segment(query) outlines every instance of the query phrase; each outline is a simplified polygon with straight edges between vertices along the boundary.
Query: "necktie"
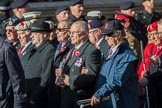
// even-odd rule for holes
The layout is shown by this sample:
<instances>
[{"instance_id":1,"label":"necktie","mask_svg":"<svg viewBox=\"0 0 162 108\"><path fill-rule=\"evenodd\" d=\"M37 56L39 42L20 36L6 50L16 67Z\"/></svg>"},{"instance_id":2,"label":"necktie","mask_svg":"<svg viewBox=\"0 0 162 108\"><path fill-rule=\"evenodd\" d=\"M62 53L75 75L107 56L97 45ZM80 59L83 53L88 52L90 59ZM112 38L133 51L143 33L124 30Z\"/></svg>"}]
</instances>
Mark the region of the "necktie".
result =
<instances>
[{"instance_id":1,"label":"necktie","mask_svg":"<svg viewBox=\"0 0 162 108\"><path fill-rule=\"evenodd\" d=\"M111 49L109 52L109 56L110 56L114 53L113 52Z\"/></svg>"},{"instance_id":2,"label":"necktie","mask_svg":"<svg viewBox=\"0 0 162 108\"><path fill-rule=\"evenodd\" d=\"M18 51L18 53L17 51L18 55L19 57L23 48L22 46Z\"/></svg>"}]
</instances>

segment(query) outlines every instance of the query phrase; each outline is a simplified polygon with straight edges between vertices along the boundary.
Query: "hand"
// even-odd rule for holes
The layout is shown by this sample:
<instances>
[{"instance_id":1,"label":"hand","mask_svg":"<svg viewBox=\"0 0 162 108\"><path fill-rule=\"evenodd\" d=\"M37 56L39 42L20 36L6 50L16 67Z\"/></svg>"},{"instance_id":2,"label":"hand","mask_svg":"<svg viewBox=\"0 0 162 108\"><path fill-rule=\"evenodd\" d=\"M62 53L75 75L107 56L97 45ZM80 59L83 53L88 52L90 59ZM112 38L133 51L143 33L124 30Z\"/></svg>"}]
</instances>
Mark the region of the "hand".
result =
<instances>
[{"instance_id":1,"label":"hand","mask_svg":"<svg viewBox=\"0 0 162 108\"><path fill-rule=\"evenodd\" d=\"M82 67L81 72L81 74L84 74L88 73L88 68L84 67Z\"/></svg>"},{"instance_id":2,"label":"hand","mask_svg":"<svg viewBox=\"0 0 162 108\"><path fill-rule=\"evenodd\" d=\"M160 60L159 56L155 55L153 55L152 57L151 55L151 60L154 64L158 64Z\"/></svg>"},{"instance_id":3,"label":"hand","mask_svg":"<svg viewBox=\"0 0 162 108\"><path fill-rule=\"evenodd\" d=\"M55 81L55 84L59 87L64 88L65 84L64 83L64 79L65 79L64 75L61 75L60 77L59 75Z\"/></svg>"},{"instance_id":4,"label":"hand","mask_svg":"<svg viewBox=\"0 0 162 108\"><path fill-rule=\"evenodd\" d=\"M62 69L58 68L57 69L56 67L55 72L56 77L58 77L62 75Z\"/></svg>"},{"instance_id":5,"label":"hand","mask_svg":"<svg viewBox=\"0 0 162 108\"><path fill-rule=\"evenodd\" d=\"M64 75L65 79L64 80L65 85L69 86L70 85L69 82L69 76L68 75Z\"/></svg>"},{"instance_id":6,"label":"hand","mask_svg":"<svg viewBox=\"0 0 162 108\"><path fill-rule=\"evenodd\" d=\"M139 83L140 86L145 86L149 84L148 79L146 77L142 77L144 78L140 80Z\"/></svg>"},{"instance_id":7,"label":"hand","mask_svg":"<svg viewBox=\"0 0 162 108\"><path fill-rule=\"evenodd\" d=\"M92 96L91 101L91 106L93 106L101 102L100 101L100 100L95 97L96 96Z\"/></svg>"}]
</instances>

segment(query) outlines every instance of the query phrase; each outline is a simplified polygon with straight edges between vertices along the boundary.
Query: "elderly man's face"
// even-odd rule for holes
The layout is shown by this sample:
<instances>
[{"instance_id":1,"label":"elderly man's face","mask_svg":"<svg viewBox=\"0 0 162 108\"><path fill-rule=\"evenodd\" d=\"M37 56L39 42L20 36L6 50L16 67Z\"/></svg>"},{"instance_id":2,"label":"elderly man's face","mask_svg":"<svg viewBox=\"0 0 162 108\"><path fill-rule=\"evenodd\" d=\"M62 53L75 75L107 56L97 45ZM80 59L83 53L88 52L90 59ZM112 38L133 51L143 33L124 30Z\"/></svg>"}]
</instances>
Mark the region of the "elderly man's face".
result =
<instances>
[{"instance_id":1,"label":"elderly man's face","mask_svg":"<svg viewBox=\"0 0 162 108\"><path fill-rule=\"evenodd\" d=\"M69 18L69 12L70 11L66 10L61 12L57 15L56 16L56 17L59 22L62 21L70 19Z\"/></svg>"},{"instance_id":2,"label":"elderly man's face","mask_svg":"<svg viewBox=\"0 0 162 108\"><path fill-rule=\"evenodd\" d=\"M44 40L44 35L43 37L44 33L42 32L32 32L31 36L32 40L32 44L33 44L37 47L41 45L42 44Z\"/></svg>"},{"instance_id":3,"label":"elderly man's face","mask_svg":"<svg viewBox=\"0 0 162 108\"><path fill-rule=\"evenodd\" d=\"M8 40L13 42L17 40L18 38L17 37L17 33L14 26L7 26L6 28L6 32L7 38Z\"/></svg>"},{"instance_id":4,"label":"elderly man's face","mask_svg":"<svg viewBox=\"0 0 162 108\"><path fill-rule=\"evenodd\" d=\"M117 33L113 33L111 36L107 36L106 34L105 39L110 47L112 48L116 46L117 44L118 46L119 39L119 35Z\"/></svg>"},{"instance_id":5,"label":"elderly man's face","mask_svg":"<svg viewBox=\"0 0 162 108\"><path fill-rule=\"evenodd\" d=\"M80 18L83 13L84 9L84 8L83 4L77 4L73 6L70 6L70 9L72 13L76 18Z\"/></svg>"},{"instance_id":6,"label":"elderly man's face","mask_svg":"<svg viewBox=\"0 0 162 108\"><path fill-rule=\"evenodd\" d=\"M19 42L20 40L21 46L22 47L23 47L27 44L30 39L30 33L27 33L27 31L17 31Z\"/></svg>"},{"instance_id":7,"label":"elderly man's face","mask_svg":"<svg viewBox=\"0 0 162 108\"><path fill-rule=\"evenodd\" d=\"M57 36L57 40L60 42L66 42L66 41L69 36L68 32L69 34L69 29L67 29L67 27L66 23L62 23L62 22L58 24L56 32Z\"/></svg>"},{"instance_id":8,"label":"elderly man's face","mask_svg":"<svg viewBox=\"0 0 162 108\"><path fill-rule=\"evenodd\" d=\"M89 39L91 43L95 45L99 40L101 36L101 30L98 28L94 28L96 29L90 29L89 32Z\"/></svg>"},{"instance_id":9,"label":"elderly man's face","mask_svg":"<svg viewBox=\"0 0 162 108\"><path fill-rule=\"evenodd\" d=\"M71 43L77 46L78 45L82 42L82 38L81 34L82 34L80 31L80 26L77 24L73 24L70 29L70 33Z\"/></svg>"}]
</instances>

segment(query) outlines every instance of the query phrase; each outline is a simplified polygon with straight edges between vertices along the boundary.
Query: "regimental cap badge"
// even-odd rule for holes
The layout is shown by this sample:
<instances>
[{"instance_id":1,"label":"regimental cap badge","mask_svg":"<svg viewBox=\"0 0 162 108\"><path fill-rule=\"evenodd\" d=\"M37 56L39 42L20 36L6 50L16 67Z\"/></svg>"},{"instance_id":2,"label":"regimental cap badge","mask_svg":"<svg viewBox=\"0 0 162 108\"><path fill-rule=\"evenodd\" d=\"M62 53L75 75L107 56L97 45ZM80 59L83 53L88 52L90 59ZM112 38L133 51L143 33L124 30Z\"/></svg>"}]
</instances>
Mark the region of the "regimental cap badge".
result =
<instances>
[{"instance_id":1,"label":"regimental cap badge","mask_svg":"<svg viewBox=\"0 0 162 108\"><path fill-rule=\"evenodd\" d=\"M9 20L8 25L12 26L13 25L13 21L11 20Z\"/></svg>"}]
</instances>

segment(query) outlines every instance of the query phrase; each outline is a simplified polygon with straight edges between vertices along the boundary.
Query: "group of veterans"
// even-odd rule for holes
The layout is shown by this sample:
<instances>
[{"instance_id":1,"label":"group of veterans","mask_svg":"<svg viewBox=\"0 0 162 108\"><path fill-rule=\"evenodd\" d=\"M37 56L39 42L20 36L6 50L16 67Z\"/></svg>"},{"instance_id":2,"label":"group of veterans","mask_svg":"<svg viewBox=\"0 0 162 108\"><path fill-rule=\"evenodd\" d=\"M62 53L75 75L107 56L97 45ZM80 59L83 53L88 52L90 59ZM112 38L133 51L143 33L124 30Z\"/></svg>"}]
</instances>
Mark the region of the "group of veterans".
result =
<instances>
[{"instance_id":1,"label":"group of veterans","mask_svg":"<svg viewBox=\"0 0 162 108\"><path fill-rule=\"evenodd\" d=\"M155 0L142 0L141 3L145 9L139 13L135 13L135 3L131 1L128 1L121 3L118 10L114 12L114 18L107 19L100 10L89 11L86 15L83 15L85 9L83 0L69 0L69 6L61 6L56 9L54 16L57 21L57 24L50 20L45 20L41 18L43 12L37 11L33 11L29 12L28 0L13 0L12 2L9 0L1 0L0 3L0 108L162 108L162 26L162 16L154 10L155 4ZM14 14L10 14L11 10Z\"/></svg>"}]
</instances>

